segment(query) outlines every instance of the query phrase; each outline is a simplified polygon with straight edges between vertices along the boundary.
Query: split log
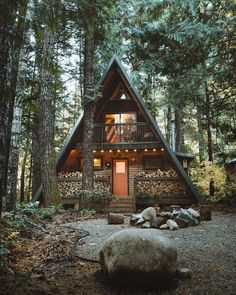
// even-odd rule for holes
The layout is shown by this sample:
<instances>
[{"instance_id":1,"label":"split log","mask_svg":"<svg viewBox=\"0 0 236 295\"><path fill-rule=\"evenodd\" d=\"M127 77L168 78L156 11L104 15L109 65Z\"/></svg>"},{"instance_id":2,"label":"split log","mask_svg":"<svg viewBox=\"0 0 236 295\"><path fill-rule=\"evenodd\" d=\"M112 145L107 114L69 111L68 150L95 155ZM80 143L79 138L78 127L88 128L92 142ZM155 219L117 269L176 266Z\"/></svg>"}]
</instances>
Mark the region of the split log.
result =
<instances>
[{"instance_id":1,"label":"split log","mask_svg":"<svg viewBox=\"0 0 236 295\"><path fill-rule=\"evenodd\" d=\"M200 205L200 209L199 212L200 210L201 221L211 221L211 205Z\"/></svg>"},{"instance_id":2,"label":"split log","mask_svg":"<svg viewBox=\"0 0 236 295\"><path fill-rule=\"evenodd\" d=\"M124 215L122 214L112 213L108 213L108 224L123 224L124 222Z\"/></svg>"}]
</instances>

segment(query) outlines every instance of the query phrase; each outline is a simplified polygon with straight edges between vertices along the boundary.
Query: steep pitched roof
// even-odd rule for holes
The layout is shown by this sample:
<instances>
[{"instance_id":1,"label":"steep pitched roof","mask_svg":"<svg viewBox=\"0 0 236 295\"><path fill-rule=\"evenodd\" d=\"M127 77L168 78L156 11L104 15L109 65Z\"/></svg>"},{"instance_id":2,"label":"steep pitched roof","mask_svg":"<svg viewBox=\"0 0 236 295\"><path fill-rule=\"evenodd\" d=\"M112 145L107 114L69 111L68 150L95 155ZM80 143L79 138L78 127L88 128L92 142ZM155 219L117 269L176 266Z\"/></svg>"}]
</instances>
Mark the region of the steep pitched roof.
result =
<instances>
[{"instance_id":1,"label":"steep pitched roof","mask_svg":"<svg viewBox=\"0 0 236 295\"><path fill-rule=\"evenodd\" d=\"M172 151L163 135L156 122L147 108L143 100L140 96L137 90L130 79L121 63L115 54L111 60L107 69L100 80L98 84L98 89L102 89L104 82L107 78L112 68L117 67L119 73L122 79L130 93L147 120L153 128L153 131L157 138L161 140L163 146L168 154L170 159L172 163L176 168L195 198L200 202L204 202L201 196L195 188L193 184L180 163L177 158L174 152ZM83 117L83 113L82 112L74 127L71 131L64 144L60 151L60 152L57 158L56 164L57 168L64 157L68 149L71 145L81 125ZM39 197L42 192L42 185L41 185L35 195L32 201L36 201ZM95 104L99 103L100 97L98 96L95 100Z\"/></svg>"}]
</instances>

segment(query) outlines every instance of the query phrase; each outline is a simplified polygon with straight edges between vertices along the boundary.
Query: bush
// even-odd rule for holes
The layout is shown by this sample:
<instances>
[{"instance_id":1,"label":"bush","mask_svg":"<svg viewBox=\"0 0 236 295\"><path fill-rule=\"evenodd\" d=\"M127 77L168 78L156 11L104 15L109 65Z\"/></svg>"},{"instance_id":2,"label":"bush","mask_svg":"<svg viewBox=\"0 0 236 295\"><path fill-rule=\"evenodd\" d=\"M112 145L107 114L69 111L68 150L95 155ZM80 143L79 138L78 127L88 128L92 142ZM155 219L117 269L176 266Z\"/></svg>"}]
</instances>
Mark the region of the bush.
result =
<instances>
[{"instance_id":1,"label":"bush","mask_svg":"<svg viewBox=\"0 0 236 295\"><path fill-rule=\"evenodd\" d=\"M206 197L208 201L214 202L218 202L220 200L224 199L226 196L226 172L224 168L225 167L221 167L217 164L213 163L209 161L205 161L198 167L193 168L191 171L191 176L194 182L202 194ZM210 188L210 182L214 180L214 195L210 195L209 186Z\"/></svg>"},{"instance_id":2,"label":"bush","mask_svg":"<svg viewBox=\"0 0 236 295\"><path fill-rule=\"evenodd\" d=\"M98 212L106 212L110 201L111 201L112 197L112 195L108 189L106 188L100 188L102 189L86 190L81 190L79 195L80 199L80 207L82 210L85 209L90 210L94 209Z\"/></svg>"},{"instance_id":3,"label":"bush","mask_svg":"<svg viewBox=\"0 0 236 295\"><path fill-rule=\"evenodd\" d=\"M152 195L148 193L144 192L140 192L139 197L139 198L143 200L145 204L149 206L153 206L158 204L158 196L156 195Z\"/></svg>"}]
</instances>

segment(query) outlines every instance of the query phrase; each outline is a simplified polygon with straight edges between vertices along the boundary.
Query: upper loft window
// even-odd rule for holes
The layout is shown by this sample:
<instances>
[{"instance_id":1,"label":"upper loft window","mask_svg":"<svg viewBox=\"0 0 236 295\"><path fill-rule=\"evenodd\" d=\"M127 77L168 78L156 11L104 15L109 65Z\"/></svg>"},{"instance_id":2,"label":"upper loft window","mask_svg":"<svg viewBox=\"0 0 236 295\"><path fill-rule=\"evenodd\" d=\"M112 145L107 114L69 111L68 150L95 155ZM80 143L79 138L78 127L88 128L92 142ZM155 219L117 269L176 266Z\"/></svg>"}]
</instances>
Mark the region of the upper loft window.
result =
<instances>
[{"instance_id":1,"label":"upper loft window","mask_svg":"<svg viewBox=\"0 0 236 295\"><path fill-rule=\"evenodd\" d=\"M130 100L130 97L124 92L123 92L120 98L122 100Z\"/></svg>"},{"instance_id":2,"label":"upper loft window","mask_svg":"<svg viewBox=\"0 0 236 295\"><path fill-rule=\"evenodd\" d=\"M105 120L106 124L120 124L131 123L135 123L136 121L136 113L131 112L133 113L128 113L110 114L106 114L105 116Z\"/></svg>"}]
</instances>

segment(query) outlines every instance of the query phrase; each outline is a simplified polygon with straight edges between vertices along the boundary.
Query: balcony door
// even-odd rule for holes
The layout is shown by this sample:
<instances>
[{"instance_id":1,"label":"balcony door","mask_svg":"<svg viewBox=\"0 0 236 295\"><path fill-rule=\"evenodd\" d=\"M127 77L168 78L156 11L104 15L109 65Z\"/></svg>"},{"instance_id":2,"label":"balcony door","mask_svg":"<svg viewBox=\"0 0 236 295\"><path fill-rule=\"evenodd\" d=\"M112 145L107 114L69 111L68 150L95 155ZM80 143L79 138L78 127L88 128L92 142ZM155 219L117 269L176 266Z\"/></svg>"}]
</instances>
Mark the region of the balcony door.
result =
<instances>
[{"instance_id":1,"label":"balcony door","mask_svg":"<svg viewBox=\"0 0 236 295\"><path fill-rule=\"evenodd\" d=\"M119 196L127 196L128 194L128 159L114 159L113 162L113 194Z\"/></svg>"},{"instance_id":2,"label":"balcony door","mask_svg":"<svg viewBox=\"0 0 236 295\"><path fill-rule=\"evenodd\" d=\"M106 114L105 117L106 128L105 130L106 138L106 142L110 143L125 142L129 140L129 142L131 138L130 136L132 132L134 133L136 129L136 126L131 124L136 122L136 113L134 112L132 113L128 113L110 114Z\"/></svg>"}]
</instances>

